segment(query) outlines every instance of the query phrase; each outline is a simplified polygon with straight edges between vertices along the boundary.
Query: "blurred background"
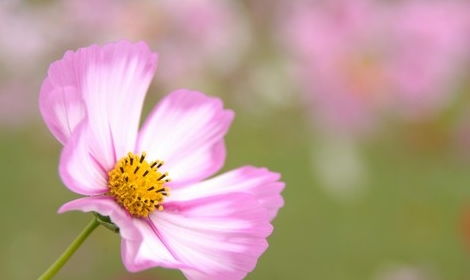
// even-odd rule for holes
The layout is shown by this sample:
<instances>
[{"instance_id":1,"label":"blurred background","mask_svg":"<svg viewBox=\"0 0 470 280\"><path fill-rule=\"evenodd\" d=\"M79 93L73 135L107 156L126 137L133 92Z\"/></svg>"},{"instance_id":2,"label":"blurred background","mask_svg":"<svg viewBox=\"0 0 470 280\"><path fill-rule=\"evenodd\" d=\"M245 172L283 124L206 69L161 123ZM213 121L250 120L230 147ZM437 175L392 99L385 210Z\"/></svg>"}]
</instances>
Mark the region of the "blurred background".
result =
<instances>
[{"instance_id":1,"label":"blurred background","mask_svg":"<svg viewBox=\"0 0 470 280\"><path fill-rule=\"evenodd\" d=\"M177 88L196 89L219 97L238 114L227 138L228 156L224 171L246 164L262 166L281 172L287 185L284 193L285 205L275 220L269 248L247 279L418 280L470 279L470 1L451 0L147 0L131 1L109 0L0 0L0 221L0 269L2 279L34 279L52 263L90 219L90 215L79 212L56 215L57 207L77 196L63 186L57 172L61 146L49 133L38 111L38 92L50 63L61 58L66 50L123 39L134 41L145 40L160 56L159 69L147 97L145 113L164 95ZM56 279L183 279L181 272L157 268L135 274L126 273L120 259L119 236L99 227L58 275Z\"/></svg>"}]
</instances>

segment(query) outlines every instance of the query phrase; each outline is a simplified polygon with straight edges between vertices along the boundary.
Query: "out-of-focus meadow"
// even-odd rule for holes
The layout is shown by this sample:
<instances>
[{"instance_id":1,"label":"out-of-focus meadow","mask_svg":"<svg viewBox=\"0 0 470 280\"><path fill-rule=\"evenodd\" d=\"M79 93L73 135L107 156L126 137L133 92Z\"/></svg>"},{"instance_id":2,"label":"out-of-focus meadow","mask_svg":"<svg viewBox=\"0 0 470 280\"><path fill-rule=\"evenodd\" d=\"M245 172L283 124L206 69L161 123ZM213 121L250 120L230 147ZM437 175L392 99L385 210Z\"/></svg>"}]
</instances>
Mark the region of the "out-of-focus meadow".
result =
<instances>
[{"instance_id":1,"label":"out-of-focus meadow","mask_svg":"<svg viewBox=\"0 0 470 280\"><path fill-rule=\"evenodd\" d=\"M90 215L79 212L56 214L58 206L77 197L62 184L57 171L61 146L49 133L40 116L37 102L40 85L50 63L60 58L66 50L123 39L145 41L160 54L159 68L146 100L145 113L165 94L177 88L192 88L220 97L237 115L226 140L228 155L224 171L246 164L266 166L281 173L287 186L283 193L285 204L274 221L275 231L269 239L270 246L247 279L416 280L470 279L470 2L462 0L311 0L284 1L278 0L146 0L138 1L92 0L36 1L2 0L0 4L0 238L0 274L2 279L34 279L48 267L90 219ZM157 268L135 274L126 273L120 259L119 236L101 227L90 237L58 275L57 279L184 279L180 272Z\"/></svg>"}]
</instances>

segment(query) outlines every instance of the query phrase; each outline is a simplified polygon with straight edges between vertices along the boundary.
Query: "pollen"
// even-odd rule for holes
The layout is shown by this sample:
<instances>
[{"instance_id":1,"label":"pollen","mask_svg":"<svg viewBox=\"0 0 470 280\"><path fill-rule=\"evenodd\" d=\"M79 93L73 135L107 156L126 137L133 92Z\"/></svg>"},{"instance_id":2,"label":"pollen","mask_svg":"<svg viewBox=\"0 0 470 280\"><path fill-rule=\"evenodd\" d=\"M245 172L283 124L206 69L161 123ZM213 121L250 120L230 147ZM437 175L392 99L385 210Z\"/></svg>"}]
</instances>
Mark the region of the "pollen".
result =
<instances>
[{"instance_id":1,"label":"pollen","mask_svg":"<svg viewBox=\"0 0 470 280\"><path fill-rule=\"evenodd\" d=\"M148 217L154 210L163 210L163 201L165 197L169 195L169 189L165 184L169 182L168 173L163 173L158 169L163 165L163 161L158 161L149 162L145 159L146 154L137 155L129 152L128 155L120 159L112 170L108 174L108 195L112 196L116 202L128 211L132 216L141 218Z\"/></svg>"}]
</instances>

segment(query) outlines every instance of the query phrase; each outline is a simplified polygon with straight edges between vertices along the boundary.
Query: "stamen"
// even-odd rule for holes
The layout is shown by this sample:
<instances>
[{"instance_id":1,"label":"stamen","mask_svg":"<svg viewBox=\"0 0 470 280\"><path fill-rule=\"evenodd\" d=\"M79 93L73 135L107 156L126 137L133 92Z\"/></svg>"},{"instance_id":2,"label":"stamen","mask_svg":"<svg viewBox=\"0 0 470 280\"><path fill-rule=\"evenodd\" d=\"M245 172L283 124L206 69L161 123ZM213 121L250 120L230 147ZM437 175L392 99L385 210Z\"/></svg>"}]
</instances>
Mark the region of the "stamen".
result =
<instances>
[{"instance_id":1,"label":"stamen","mask_svg":"<svg viewBox=\"0 0 470 280\"><path fill-rule=\"evenodd\" d=\"M161 175L157 180L159 181L167 176L167 173L165 173Z\"/></svg>"},{"instance_id":2,"label":"stamen","mask_svg":"<svg viewBox=\"0 0 470 280\"><path fill-rule=\"evenodd\" d=\"M112 196L115 200L133 216L141 218L148 217L154 210L163 210L162 204L164 199L168 194L169 189L165 185L169 180L167 172L163 173L157 169L163 165L162 161L157 160L149 164L145 159L147 154L136 155L131 153L117 162L114 168L108 174L108 187L109 185L108 195ZM138 174L139 169L145 170L145 172Z\"/></svg>"},{"instance_id":3,"label":"stamen","mask_svg":"<svg viewBox=\"0 0 470 280\"><path fill-rule=\"evenodd\" d=\"M139 163L142 163L145 158L146 154L144 153L143 152L140 158Z\"/></svg>"}]
</instances>

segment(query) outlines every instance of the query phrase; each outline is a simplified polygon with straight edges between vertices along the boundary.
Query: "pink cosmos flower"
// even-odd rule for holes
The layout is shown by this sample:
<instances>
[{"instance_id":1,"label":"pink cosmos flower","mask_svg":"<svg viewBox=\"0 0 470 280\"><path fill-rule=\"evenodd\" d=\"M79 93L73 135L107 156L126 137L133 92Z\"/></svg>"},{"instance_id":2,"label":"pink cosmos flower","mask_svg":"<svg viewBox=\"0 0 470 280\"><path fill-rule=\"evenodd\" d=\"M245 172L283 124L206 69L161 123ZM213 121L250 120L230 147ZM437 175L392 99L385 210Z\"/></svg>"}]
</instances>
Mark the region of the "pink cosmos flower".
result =
<instances>
[{"instance_id":1,"label":"pink cosmos flower","mask_svg":"<svg viewBox=\"0 0 470 280\"><path fill-rule=\"evenodd\" d=\"M316 1L306 0L288 4L291 8L288 18L284 23L284 41L296 59L295 66L306 97L313 105L312 111L321 125L341 131L366 131L375 125L377 117L385 112L412 119L422 119L434 114L447 105L452 96L452 86L456 84L464 61L469 57L468 46L470 31L470 5L462 1L425 1L421 0L389 1L363 0L352 1L346 0Z\"/></svg>"},{"instance_id":2,"label":"pink cosmos flower","mask_svg":"<svg viewBox=\"0 0 470 280\"><path fill-rule=\"evenodd\" d=\"M232 111L224 109L221 101L198 92L179 89L165 97L150 114L139 131L139 120L144 97L156 69L157 57L144 43L119 42L100 46L92 46L74 51L68 51L62 59L53 63L41 88L40 107L44 119L51 132L64 146L60 161L60 174L65 184L70 190L86 197L66 203L59 209L60 213L71 210L94 211L109 217L120 229L123 263L129 271L138 271L156 266L181 269L188 279L240 279L254 269L258 258L268 247L266 239L272 231L271 221L283 203L280 193L284 186L279 175L266 169L247 166L207 179L222 167L225 157L224 137L234 116Z\"/></svg>"}]
</instances>

